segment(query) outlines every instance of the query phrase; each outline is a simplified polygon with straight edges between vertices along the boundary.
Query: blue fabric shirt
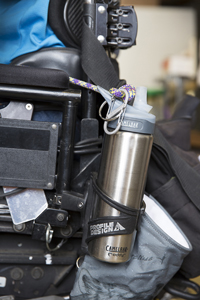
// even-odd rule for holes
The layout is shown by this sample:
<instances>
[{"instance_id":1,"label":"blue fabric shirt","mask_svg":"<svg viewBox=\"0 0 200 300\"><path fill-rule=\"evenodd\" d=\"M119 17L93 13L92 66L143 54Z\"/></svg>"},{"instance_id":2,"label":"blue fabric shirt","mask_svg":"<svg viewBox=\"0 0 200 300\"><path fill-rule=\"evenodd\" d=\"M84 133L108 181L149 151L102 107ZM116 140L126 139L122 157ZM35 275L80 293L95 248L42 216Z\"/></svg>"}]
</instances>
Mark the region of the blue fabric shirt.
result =
<instances>
[{"instance_id":1,"label":"blue fabric shirt","mask_svg":"<svg viewBox=\"0 0 200 300\"><path fill-rule=\"evenodd\" d=\"M49 0L0 0L0 63L8 64L15 58L21 55L32 52L38 50L42 48L53 47L65 47L63 43L57 38L50 27L47 23L48 13Z\"/></svg>"}]
</instances>

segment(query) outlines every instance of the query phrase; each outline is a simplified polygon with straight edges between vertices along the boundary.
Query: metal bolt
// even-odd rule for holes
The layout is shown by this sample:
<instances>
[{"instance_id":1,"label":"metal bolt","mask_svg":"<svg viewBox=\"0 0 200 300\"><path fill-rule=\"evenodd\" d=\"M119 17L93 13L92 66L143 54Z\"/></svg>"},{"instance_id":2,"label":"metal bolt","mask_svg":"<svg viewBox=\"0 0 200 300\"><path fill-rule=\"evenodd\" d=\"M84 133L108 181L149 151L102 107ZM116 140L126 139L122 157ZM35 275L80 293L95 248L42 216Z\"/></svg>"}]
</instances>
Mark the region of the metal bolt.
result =
<instances>
[{"instance_id":1,"label":"metal bolt","mask_svg":"<svg viewBox=\"0 0 200 300\"><path fill-rule=\"evenodd\" d=\"M24 231L24 230L26 227L27 226L23 223L15 225L13 225L13 229L17 232L19 232Z\"/></svg>"},{"instance_id":2,"label":"metal bolt","mask_svg":"<svg viewBox=\"0 0 200 300\"><path fill-rule=\"evenodd\" d=\"M60 195L54 195L53 202L59 205L61 204L62 196Z\"/></svg>"},{"instance_id":3,"label":"metal bolt","mask_svg":"<svg viewBox=\"0 0 200 300\"><path fill-rule=\"evenodd\" d=\"M30 104L26 104L26 109L28 110L32 110L32 105Z\"/></svg>"},{"instance_id":4,"label":"metal bolt","mask_svg":"<svg viewBox=\"0 0 200 300\"><path fill-rule=\"evenodd\" d=\"M105 39L106 38L102 35L100 35L96 38L98 39L100 43L103 43Z\"/></svg>"},{"instance_id":5,"label":"metal bolt","mask_svg":"<svg viewBox=\"0 0 200 300\"><path fill-rule=\"evenodd\" d=\"M69 225L67 225L66 228L61 228L60 232L61 232L62 235L66 237L71 235L72 233L72 227Z\"/></svg>"},{"instance_id":6,"label":"metal bolt","mask_svg":"<svg viewBox=\"0 0 200 300\"><path fill-rule=\"evenodd\" d=\"M120 38L117 39L118 44L121 44L122 43L122 39Z\"/></svg>"},{"instance_id":7,"label":"metal bolt","mask_svg":"<svg viewBox=\"0 0 200 300\"><path fill-rule=\"evenodd\" d=\"M47 185L48 188L52 188L53 186L51 182L50 181Z\"/></svg>"},{"instance_id":8,"label":"metal bolt","mask_svg":"<svg viewBox=\"0 0 200 300\"><path fill-rule=\"evenodd\" d=\"M23 270L19 268L15 268L13 269L12 269L10 274L12 279L15 280L21 280L24 274Z\"/></svg>"},{"instance_id":9,"label":"metal bolt","mask_svg":"<svg viewBox=\"0 0 200 300\"><path fill-rule=\"evenodd\" d=\"M123 29L123 24L122 23L118 23L117 26L118 29L121 30Z\"/></svg>"},{"instance_id":10,"label":"metal bolt","mask_svg":"<svg viewBox=\"0 0 200 300\"><path fill-rule=\"evenodd\" d=\"M57 127L56 123L55 125L54 123L52 126L52 130L53 128L55 130Z\"/></svg>"},{"instance_id":11,"label":"metal bolt","mask_svg":"<svg viewBox=\"0 0 200 300\"><path fill-rule=\"evenodd\" d=\"M65 219L65 215L63 213L59 213L57 216L57 220L61 222L62 221Z\"/></svg>"},{"instance_id":12,"label":"metal bolt","mask_svg":"<svg viewBox=\"0 0 200 300\"><path fill-rule=\"evenodd\" d=\"M83 208L84 204L85 203L81 202L79 203L78 204L78 208L81 209Z\"/></svg>"},{"instance_id":13,"label":"metal bolt","mask_svg":"<svg viewBox=\"0 0 200 300\"><path fill-rule=\"evenodd\" d=\"M60 197L59 199L58 197L56 203L59 204L63 203L61 201L62 198Z\"/></svg>"},{"instance_id":14,"label":"metal bolt","mask_svg":"<svg viewBox=\"0 0 200 300\"><path fill-rule=\"evenodd\" d=\"M103 14L105 11L106 10L104 6L99 6L98 9L99 13Z\"/></svg>"},{"instance_id":15,"label":"metal bolt","mask_svg":"<svg viewBox=\"0 0 200 300\"><path fill-rule=\"evenodd\" d=\"M43 277L44 276L44 272L42 268L38 267L36 267L32 269L31 274L32 278L36 280L37 280Z\"/></svg>"},{"instance_id":16,"label":"metal bolt","mask_svg":"<svg viewBox=\"0 0 200 300\"><path fill-rule=\"evenodd\" d=\"M119 9L116 11L119 16L122 16L123 14L123 10L121 9Z\"/></svg>"}]
</instances>

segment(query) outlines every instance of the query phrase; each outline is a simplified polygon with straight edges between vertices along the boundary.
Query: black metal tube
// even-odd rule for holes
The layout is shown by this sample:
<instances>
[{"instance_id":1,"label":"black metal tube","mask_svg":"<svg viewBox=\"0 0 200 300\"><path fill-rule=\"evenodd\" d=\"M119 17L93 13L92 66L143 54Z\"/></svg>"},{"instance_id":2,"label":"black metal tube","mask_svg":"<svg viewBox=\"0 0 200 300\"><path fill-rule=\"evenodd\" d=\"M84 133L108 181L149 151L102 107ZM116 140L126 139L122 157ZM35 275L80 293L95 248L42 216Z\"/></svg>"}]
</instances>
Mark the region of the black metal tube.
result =
<instances>
[{"instance_id":1,"label":"black metal tube","mask_svg":"<svg viewBox=\"0 0 200 300\"><path fill-rule=\"evenodd\" d=\"M58 195L62 195L63 191L70 190L70 185L72 170L73 163L74 141L75 134L76 118L77 104L72 101L69 101L65 103L64 108L62 126L62 128L60 146L60 152L58 160L58 167L56 189L56 194Z\"/></svg>"},{"instance_id":2,"label":"black metal tube","mask_svg":"<svg viewBox=\"0 0 200 300\"><path fill-rule=\"evenodd\" d=\"M0 84L0 96L7 99L15 99L25 101L23 100L33 101L37 101L42 102L40 101L51 102L62 102L72 100L74 103L80 101L81 96L81 92L78 90L62 90L39 88L28 87L24 87L8 85L4 85Z\"/></svg>"}]
</instances>

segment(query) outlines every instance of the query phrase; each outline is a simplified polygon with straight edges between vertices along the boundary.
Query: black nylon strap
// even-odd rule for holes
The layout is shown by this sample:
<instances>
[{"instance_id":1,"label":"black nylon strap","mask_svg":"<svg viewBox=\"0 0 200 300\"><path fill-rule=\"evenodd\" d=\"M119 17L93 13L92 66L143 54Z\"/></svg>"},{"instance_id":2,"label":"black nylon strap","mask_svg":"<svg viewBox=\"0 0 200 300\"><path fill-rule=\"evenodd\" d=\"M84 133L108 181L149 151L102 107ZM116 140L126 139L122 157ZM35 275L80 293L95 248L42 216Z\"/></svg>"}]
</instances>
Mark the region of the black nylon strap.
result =
<instances>
[{"instance_id":1,"label":"black nylon strap","mask_svg":"<svg viewBox=\"0 0 200 300\"><path fill-rule=\"evenodd\" d=\"M121 216L111 216L103 217L91 220L88 224L88 236L86 240L86 244L87 243L96 238L104 236L122 235L131 234L136 229L137 223L137 216L123 216L119 215Z\"/></svg>"},{"instance_id":2,"label":"black nylon strap","mask_svg":"<svg viewBox=\"0 0 200 300\"><path fill-rule=\"evenodd\" d=\"M185 192L196 207L200 210L200 177L196 170L189 165L175 152L171 146L164 137L158 128L158 127L155 128L154 139L154 144L159 146L163 149L164 149L168 157L171 167Z\"/></svg>"},{"instance_id":3,"label":"black nylon strap","mask_svg":"<svg viewBox=\"0 0 200 300\"><path fill-rule=\"evenodd\" d=\"M112 207L127 215L134 216L138 216L140 210L134 209L131 208L121 204L112 199L101 190L98 186L96 182L96 180L93 176L93 187L98 196L105 202Z\"/></svg>"},{"instance_id":4,"label":"black nylon strap","mask_svg":"<svg viewBox=\"0 0 200 300\"><path fill-rule=\"evenodd\" d=\"M96 182L97 174L93 173L91 177L93 190L100 198L102 200L112 207L120 211L120 216L106 216L93 219L88 222L87 236L86 243L87 243L96 238L105 236L122 235L131 234L137 227L138 219L141 213L145 208L144 202L140 210L130 208L117 202L104 193L98 186Z\"/></svg>"},{"instance_id":5,"label":"black nylon strap","mask_svg":"<svg viewBox=\"0 0 200 300\"><path fill-rule=\"evenodd\" d=\"M82 63L82 67L84 71L87 75L95 84L100 86L108 90L113 87L117 87L120 86L120 81L118 76L114 68L103 47L97 39L96 37L84 21L83 20L82 43L82 53L81 57Z\"/></svg>"}]
</instances>

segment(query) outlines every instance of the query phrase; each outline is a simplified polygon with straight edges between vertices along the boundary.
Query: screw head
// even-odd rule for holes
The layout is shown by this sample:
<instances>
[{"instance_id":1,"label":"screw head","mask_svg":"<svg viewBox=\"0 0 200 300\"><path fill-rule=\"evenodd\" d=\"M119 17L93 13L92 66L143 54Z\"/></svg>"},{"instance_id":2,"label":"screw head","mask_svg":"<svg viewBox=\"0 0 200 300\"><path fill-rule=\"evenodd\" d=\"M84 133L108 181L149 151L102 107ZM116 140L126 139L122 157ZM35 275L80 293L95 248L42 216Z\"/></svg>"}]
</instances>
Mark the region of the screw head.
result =
<instances>
[{"instance_id":1,"label":"screw head","mask_svg":"<svg viewBox=\"0 0 200 300\"><path fill-rule=\"evenodd\" d=\"M73 230L72 231L72 227L69 225L67 225L66 228L61 228L60 232L61 232L62 235L66 237L71 235Z\"/></svg>"},{"instance_id":2,"label":"screw head","mask_svg":"<svg viewBox=\"0 0 200 300\"><path fill-rule=\"evenodd\" d=\"M33 279L37 280L43 277L44 276L44 272L42 268L38 267L34 267L31 272L31 275Z\"/></svg>"},{"instance_id":3,"label":"screw head","mask_svg":"<svg viewBox=\"0 0 200 300\"><path fill-rule=\"evenodd\" d=\"M13 270L12 268L10 275L13 280L21 280L24 274L23 270L20 268L14 268Z\"/></svg>"},{"instance_id":4,"label":"screw head","mask_svg":"<svg viewBox=\"0 0 200 300\"><path fill-rule=\"evenodd\" d=\"M121 30L123 29L123 24L122 23L118 23L117 26L118 29Z\"/></svg>"},{"instance_id":5,"label":"screw head","mask_svg":"<svg viewBox=\"0 0 200 300\"><path fill-rule=\"evenodd\" d=\"M58 222L59 220L60 222L64 220L65 216L63 213L58 213L57 218Z\"/></svg>"},{"instance_id":6,"label":"screw head","mask_svg":"<svg viewBox=\"0 0 200 300\"><path fill-rule=\"evenodd\" d=\"M22 224L13 225L13 229L17 232L19 232L24 231L24 230L26 226L24 223L20 223Z\"/></svg>"},{"instance_id":7,"label":"screw head","mask_svg":"<svg viewBox=\"0 0 200 300\"><path fill-rule=\"evenodd\" d=\"M57 129L57 125L55 124L53 124L52 127L52 129L55 129L53 130Z\"/></svg>"},{"instance_id":8,"label":"screw head","mask_svg":"<svg viewBox=\"0 0 200 300\"><path fill-rule=\"evenodd\" d=\"M104 6L99 6L98 8L98 12L102 14L104 13L106 9L105 8Z\"/></svg>"},{"instance_id":9,"label":"screw head","mask_svg":"<svg viewBox=\"0 0 200 300\"><path fill-rule=\"evenodd\" d=\"M81 209L83 208L84 204L85 203L81 202L79 203L78 204L78 208Z\"/></svg>"},{"instance_id":10,"label":"screw head","mask_svg":"<svg viewBox=\"0 0 200 300\"><path fill-rule=\"evenodd\" d=\"M27 105L26 103L26 109L28 110L32 110L32 104L28 103Z\"/></svg>"},{"instance_id":11,"label":"screw head","mask_svg":"<svg viewBox=\"0 0 200 300\"><path fill-rule=\"evenodd\" d=\"M122 16L123 14L123 10L121 9L119 9L116 11L119 16Z\"/></svg>"},{"instance_id":12,"label":"screw head","mask_svg":"<svg viewBox=\"0 0 200 300\"><path fill-rule=\"evenodd\" d=\"M53 186L51 182L50 182L47 184L47 188L52 188Z\"/></svg>"},{"instance_id":13,"label":"screw head","mask_svg":"<svg viewBox=\"0 0 200 300\"><path fill-rule=\"evenodd\" d=\"M103 43L105 39L106 38L102 35L100 35L96 38L98 39L100 43Z\"/></svg>"}]
</instances>

